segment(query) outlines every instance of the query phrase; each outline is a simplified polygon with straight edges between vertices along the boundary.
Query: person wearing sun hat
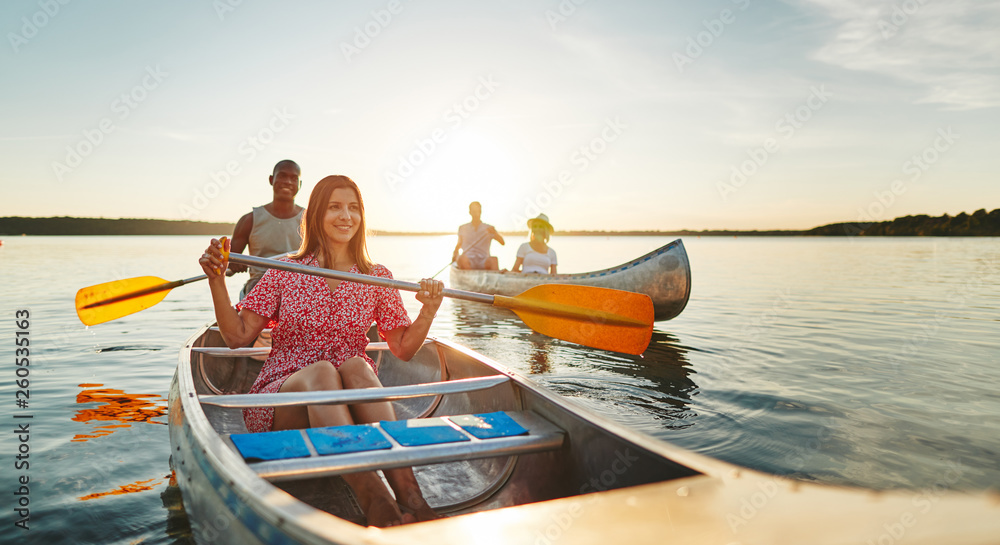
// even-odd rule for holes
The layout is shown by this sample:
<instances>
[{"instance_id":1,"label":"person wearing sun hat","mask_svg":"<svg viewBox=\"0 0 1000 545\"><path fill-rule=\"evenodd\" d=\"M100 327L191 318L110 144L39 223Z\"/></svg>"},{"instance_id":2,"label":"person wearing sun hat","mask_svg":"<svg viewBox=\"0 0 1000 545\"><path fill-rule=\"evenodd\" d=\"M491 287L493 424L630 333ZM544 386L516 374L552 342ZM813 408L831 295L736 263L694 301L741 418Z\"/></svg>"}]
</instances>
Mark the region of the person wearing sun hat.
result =
<instances>
[{"instance_id":1,"label":"person wearing sun hat","mask_svg":"<svg viewBox=\"0 0 1000 545\"><path fill-rule=\"evenodd\" d=\"M515 273L522 272L522 265L524 273L557 274L557 261L556 252L547 244L554 230L547 215L543 213L528 220L527 225L530 230L529 241L523 244L518 248L516 260L511 270Z\"/></svg>"}]
</instances>

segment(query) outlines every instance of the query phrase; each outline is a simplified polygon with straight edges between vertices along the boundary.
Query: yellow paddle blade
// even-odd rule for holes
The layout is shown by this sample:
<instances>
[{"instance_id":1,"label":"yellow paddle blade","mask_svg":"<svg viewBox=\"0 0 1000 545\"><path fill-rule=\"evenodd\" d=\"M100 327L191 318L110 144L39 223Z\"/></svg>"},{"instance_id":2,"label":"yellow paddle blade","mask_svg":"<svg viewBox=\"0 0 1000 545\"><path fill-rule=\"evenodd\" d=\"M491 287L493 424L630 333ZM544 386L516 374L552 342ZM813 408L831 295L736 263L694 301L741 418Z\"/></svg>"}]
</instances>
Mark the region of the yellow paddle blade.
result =
<instances>
[{"instance_id":1,"label":"yellow paddle blade","mask_svg":"<svg viewBox=\"0 0 1000 545\"><path fill-rule=\"evenodd\" d=\"M557 284L542 284L513 297L495 295L494 305L511 309L533 330L548 336L596 348L637 355L642 353L647 348L651 338L654 314L653 303L648 295L631 292L588 286Z\"/></svg>"},{"instance_id":2,"label":"yellow paddle blade","mask_svg":"<svg viewBox=\"0 0 1000 545\"><path fill-rule=\"evenodd\" d=\"M162 301L172 288L177 286L177 282L169 282L157 277L145 276L113 281L80 289L77 293L75 301L78 315L82 323L89 326L107 322L146 309Z\"/></svg>"}]
</instances>

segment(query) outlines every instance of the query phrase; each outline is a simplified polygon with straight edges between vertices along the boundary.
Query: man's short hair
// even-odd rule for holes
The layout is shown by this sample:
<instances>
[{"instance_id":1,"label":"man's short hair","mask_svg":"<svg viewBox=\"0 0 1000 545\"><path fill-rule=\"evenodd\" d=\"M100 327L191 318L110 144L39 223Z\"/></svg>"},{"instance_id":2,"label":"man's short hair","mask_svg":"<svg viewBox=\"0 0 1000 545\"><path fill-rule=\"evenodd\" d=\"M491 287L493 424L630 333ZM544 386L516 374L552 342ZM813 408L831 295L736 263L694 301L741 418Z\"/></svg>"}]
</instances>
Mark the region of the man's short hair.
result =
<instances>
[{"instance_id":1,"label":"man's short hair","mask_svg":"<svg viewBox=\"0 0 1000 545\"><path fill-rule=\"evenodd\" d=\"M301 167L294 161L289 159L285 159L280 161L276 163L272 171L272 176L276 174L281 166L288 164L293 165L301 171Z\"/></svg>"}]
</instances>

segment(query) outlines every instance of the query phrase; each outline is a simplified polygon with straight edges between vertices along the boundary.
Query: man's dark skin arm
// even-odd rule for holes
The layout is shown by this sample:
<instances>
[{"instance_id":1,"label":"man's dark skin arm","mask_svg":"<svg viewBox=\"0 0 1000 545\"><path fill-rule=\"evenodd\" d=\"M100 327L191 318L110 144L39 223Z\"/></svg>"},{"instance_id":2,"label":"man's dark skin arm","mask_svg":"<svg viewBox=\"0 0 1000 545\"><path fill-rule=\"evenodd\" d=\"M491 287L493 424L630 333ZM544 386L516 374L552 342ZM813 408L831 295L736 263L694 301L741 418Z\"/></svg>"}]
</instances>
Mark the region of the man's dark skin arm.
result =
<instances>
[{"instance_id":1,"label":"man's dark skin arm","mask_svg":"<svg viewBox=\"0 0 1000 545\"><path fill-rule=\"evenodd\" d=\"M239 219L234 229L231 242L231 251L235 253L241 253L246 249L253 226L253 214L251 211ZM244 272L249 268L246 265L230 262L228 268L235 273Z\"/></svg>"}]
</instances>

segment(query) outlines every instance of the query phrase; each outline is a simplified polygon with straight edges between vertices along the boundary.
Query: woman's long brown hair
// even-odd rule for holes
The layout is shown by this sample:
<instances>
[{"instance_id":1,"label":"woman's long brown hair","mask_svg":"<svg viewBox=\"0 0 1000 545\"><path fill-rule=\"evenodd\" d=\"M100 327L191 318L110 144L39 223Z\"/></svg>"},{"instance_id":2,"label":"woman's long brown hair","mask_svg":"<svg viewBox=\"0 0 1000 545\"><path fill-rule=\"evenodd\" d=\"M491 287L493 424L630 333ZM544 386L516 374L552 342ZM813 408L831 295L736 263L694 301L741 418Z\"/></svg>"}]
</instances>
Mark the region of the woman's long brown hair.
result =
<instances>
[{"instance_id":1,"label":"woman's long brown hair","mask_svg":"<svg viewBox=\"0 0 1000 545\"><path fill-rule=\"evenodd\" d=\"M364 202L357 184L347 176L334 175L323 178L315 187L310 196L307 209L302 221L303 238L299 249L292 257L298 260L312 253L320 259L324 267L329 267L332 262L332 252L327 239L324 234L323 224L332 192L339 188L349 188L356 194L359 203L361 220L358 230L349 243L349 250L361 274L370 274L374 264L368 253L366 243L366 227Z\"/></svg>"}]
</instances>

